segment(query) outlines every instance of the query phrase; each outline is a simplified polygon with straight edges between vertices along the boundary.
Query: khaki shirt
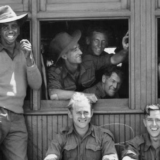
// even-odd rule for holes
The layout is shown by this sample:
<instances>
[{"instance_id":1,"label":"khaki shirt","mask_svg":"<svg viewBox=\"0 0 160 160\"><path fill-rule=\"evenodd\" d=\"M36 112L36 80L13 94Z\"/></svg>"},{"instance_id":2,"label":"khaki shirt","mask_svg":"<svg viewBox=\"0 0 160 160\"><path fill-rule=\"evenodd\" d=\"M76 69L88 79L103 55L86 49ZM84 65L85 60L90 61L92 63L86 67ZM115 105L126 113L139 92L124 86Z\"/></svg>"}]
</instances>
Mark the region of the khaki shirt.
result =
<instances>
[{"instance_id":1,"label":"khaki shirt","mask_svg":"<svg viewBox=\"0 0 160 160\"><path fill-rule=\"evenodd\" d=\"M154 149L151 143L149 135L147 133L145 134L140 135L142 136L138 136L133 139L127 143L126 149L124 151L122 155L124 156L122 157L127 156L128 156L137 160L160 160L160 147L156 149Z\"/></svg>"},{"instance_id":2,"label":"khaki shirt","mask_svg":"<svg viewBox=\"0 0 160 160\"><path fill-rule=\"evenodd\" d=\"M74 127L72 127L65 129L59 134L57 136L51 143L49 148L47 152L47 155L52 154L58 155L58 159L69 160L101 160L104 155L117 154L114 144L112 133L108 130L103 128L92 125L90 125L90 127L88 131L85 136L82 139L75 130Z\"/></svg>"},{"instance_id":3,"label":"khaki shirt","mask_svg":"<svg viewBox=\"0 0 160 160\"><path fill-rule=\"evenodd\" d=\"M110 59L111 57L111 55L107 55L102 57L96 57L91 55L87 55L83 57L83 61L81 65L80 63L78 70L74 73L74 75L70 73L67 69L65 65L59 66L60 67L55 67L53 66L49 68L47 72L48 80L48 89L61 89L77 91L82 91L85 89L90 87L95 83L96 79L96 71L107 67L111 65Z\"/></svg>"}]
</instances>

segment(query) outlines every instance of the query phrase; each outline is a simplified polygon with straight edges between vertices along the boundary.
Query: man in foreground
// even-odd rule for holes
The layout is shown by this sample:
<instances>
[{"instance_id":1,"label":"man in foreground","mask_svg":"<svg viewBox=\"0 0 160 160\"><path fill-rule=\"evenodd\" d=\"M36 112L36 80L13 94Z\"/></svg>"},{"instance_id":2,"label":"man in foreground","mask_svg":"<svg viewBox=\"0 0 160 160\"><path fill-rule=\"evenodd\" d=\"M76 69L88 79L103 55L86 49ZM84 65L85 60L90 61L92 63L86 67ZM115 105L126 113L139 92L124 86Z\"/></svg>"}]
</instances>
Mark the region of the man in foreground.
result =
<instances>
[{"instance_id":1,"label":"man in foreground","mask_svg":"<svg viewBox=\"0 0 160 160\"><path fill-rule=\"evenodd\" d=\"M57 160L61 159L66 160L70 159L75 160L118 160L118 158L114 144L113 137L113 136L109 130L95 126L90 123L91 118L93 115L93 111L92 106L89 100L85 95L84 93L80 93L76 92L77 93L74 93L68 105L68 116L72 119L73 123L73 125L65 129L60 133L57 136L51 143L46 155L46 158L43 160Z\"/></svg>"},{"instance_id":2,"label":"man in foreground","mask_svg":"<svg viewBox=\"0 0 160 160\"><path fill-rule=\"evenodd\" d=\"M159 160L160 158L160 105L159 104L155 105L149 105L145 107L144 117L143 121L145 126L148 132L136 137L127 143L127 144L126 148L123 153L123 159L121 160Z\"/></svg>"},{"instance_id":3,"label":"man in foreground","mask_svg":"<svg viewBox=\"0 0 160 160\"><path fill-rule=\"evenodd\" d=\"M21 40L21 42L16 41L20 33L20 26L27 18L27 14L17 16L10 6L1 6L0 9L0 144L6 160L27 160L27 147L28 135L26 127L25 120L23 114L23 109L24 99L26 95L27 85L36 90L40 88L42 82L40 73L34 61L31 44L28 40Z\"/></svg>"}]
</instances>

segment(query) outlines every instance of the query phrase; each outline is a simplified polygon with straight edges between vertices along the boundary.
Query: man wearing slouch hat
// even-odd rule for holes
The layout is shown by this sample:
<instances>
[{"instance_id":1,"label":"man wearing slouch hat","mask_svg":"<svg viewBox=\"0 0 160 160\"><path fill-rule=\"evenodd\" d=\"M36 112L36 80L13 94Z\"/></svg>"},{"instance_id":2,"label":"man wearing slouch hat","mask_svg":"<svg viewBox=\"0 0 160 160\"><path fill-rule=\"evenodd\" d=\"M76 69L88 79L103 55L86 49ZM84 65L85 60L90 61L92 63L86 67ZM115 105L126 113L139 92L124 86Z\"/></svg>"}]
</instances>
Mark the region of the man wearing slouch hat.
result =
<instances>
[{"instance_id":1,"label":"man wearing slouch hat","mask_svg":"<svg viewBox=\"0 0 160 160\"><path fill-rule=\"evenodd\" d=\"M1 148L6 160L27 160L27 147L28 135L26 127L25 120L23 114L24 113L23 109L24 99L26 95L27 86L29 85L32 89L39 89L41 85L42 81L40 73L34 61L31 43L26 39L24 39L19 42L18 43L17 39L20 34L20 27L27 18L27 14L18 15L14 12L10 6L6 5L0 7L0 142Z\"/></svg>"}]
</instances>

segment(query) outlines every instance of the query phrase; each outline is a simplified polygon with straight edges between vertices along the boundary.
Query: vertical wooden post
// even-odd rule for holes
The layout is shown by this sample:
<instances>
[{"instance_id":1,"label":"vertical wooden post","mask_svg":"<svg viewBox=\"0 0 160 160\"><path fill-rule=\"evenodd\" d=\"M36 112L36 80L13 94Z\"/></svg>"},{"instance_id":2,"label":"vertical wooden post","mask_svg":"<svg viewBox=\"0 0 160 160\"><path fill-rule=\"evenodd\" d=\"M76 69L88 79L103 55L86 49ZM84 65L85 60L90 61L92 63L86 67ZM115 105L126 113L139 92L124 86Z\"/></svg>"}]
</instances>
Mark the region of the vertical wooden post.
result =
<instances>
[{"instance_id":1,"label":"vertical wooden post","mask_svg":"<svg viewBox=\"0 0 160 160\"><path fill-rule=\"evenodd\" d=\"M32 10L31 16L32 14L31 19L31 31L32 31L31 35L33 50L36 63L39 69L40 67L40 50L39 41L40 37L39 28L39 23L37 18L38 8L38 1L36 0L32 0L31 3L31 12ZM39 110L40 108L41 101L40 90L38 91L33 91L33 107L32 105L33 110Z\"/></svg>"},{"instance_id":2,"label":"vertical wooden post","mask_svg":"<svg viewBox=\"0 0 160 160\"><path fill-rule=\"evenodd\" d=\"M155 1L149 0L144 0L138 1L134 0L136 1L131 1L131 34L131 47L131 52L130 54L131 58L130 64L131 62L130 84L131 88L130 97L130 104L132 109L143 109L147 104L156 103L157 98L157 74L156 70L157 66L157 61L156 59L157 57L155 41L155 29L156 31L155 24Z\"/></svg>"}]
</instances>

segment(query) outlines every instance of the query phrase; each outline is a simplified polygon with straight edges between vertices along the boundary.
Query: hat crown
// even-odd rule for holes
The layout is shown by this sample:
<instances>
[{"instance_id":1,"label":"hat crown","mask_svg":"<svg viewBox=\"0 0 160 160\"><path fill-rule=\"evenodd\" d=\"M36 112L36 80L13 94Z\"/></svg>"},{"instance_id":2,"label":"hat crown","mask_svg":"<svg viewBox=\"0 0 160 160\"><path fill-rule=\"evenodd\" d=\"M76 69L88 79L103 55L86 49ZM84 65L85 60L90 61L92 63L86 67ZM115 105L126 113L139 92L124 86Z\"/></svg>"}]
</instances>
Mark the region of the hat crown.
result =
<instances>
[{"instance_id":1,"label":"hat crown","mask_svg":"<svg viewBox=\"0 0 160 160\"><path fill-rule=\"evenodd\" d=\"M6 23L14 21L18 21L17 20L21 23L18 24L23 24L24 20L25 22L28 16L28 14L26 13L21 15L17 15L12 9L9 5L4 5L6 6L1 6L0 9L0 23Z\"/></svg>"},{"instance_id":2,"label":"hat crown","mask_svg":"<svg viewBox=\"0 0 160 160\"><path fill-rule=\"evenodd\" d=\"M52 52L54 52L58 54L60 54L63 49L66 48L72 39L72 38L68 33L64 32L65 33L61 33L56 36L51 43Z\"/></svg>"},{"instance_id":3,"label":"hat crown","mask_svg":"<svg viewBox=\"0 0 160 160\"><path fill-rule=\"evenodd\" d=\"M15 12L10 8L12 7L5 5L7 6L1 6L0 9L0 20L6 19L9 18L16 17L17 16Z\"/></svg>"},{"instance_id":4,"label":"hat crown","mask_svg":"<svg viewBox=\"0 0 160 160\"><path fill-rule=\"evenodd\" d=\"M72 36L65 32L62 32L57 35L56 36L51 42L49 48L49 52L51 56L52 54L53 59L57 62L54 64L56 64L62 55L66 53L75 45L76 45L81 36L81 33L78 29L75 33L74 31L74 35L73 33Z\"/></svg>"}]
</instances>

